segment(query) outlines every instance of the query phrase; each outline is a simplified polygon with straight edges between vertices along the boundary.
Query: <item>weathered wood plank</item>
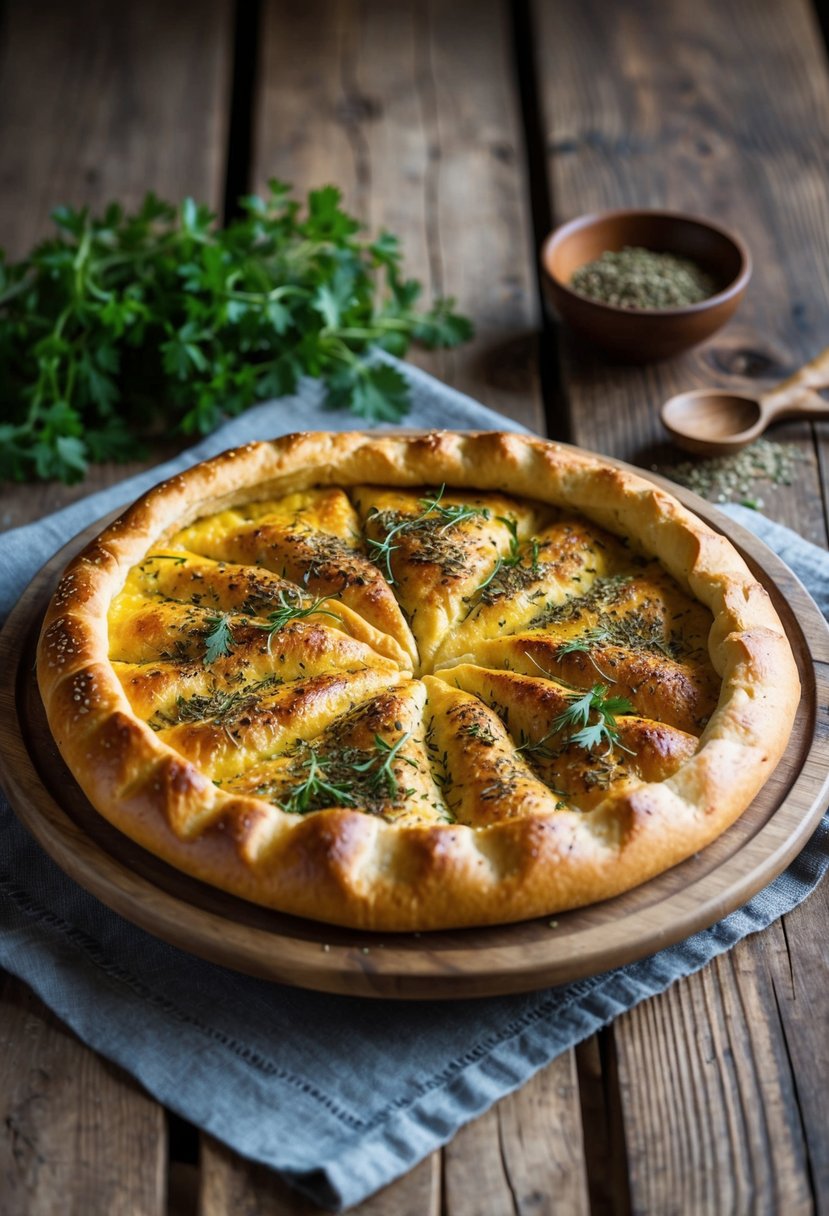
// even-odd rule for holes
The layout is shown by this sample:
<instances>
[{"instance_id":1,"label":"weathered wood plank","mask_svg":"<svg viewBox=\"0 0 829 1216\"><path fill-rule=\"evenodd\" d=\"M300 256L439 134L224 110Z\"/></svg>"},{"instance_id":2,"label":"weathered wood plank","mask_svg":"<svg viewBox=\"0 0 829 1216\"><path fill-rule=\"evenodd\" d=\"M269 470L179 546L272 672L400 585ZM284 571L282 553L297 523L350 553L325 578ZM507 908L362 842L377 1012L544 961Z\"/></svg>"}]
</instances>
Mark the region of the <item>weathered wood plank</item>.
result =
<instances>
[{"instance_id":1,"label":"weathered wood plank","mask_svg":"<svg viewBox=\"0 0 829 1216\"><path fill-rule=\"evenodd\" d=\"M231 5L225 0L182 0L173 6L160 0L115 5L95 0L69 6L57 0L34 0L5 8L0 79L0 103L4 117L0 137L0 184L3 202L0 223L0 242L13 257L21 255L49 230L49 210L62 203L98 205L114 197L131 206L139 203L148 189L177 200L190 192L218 206L224 179L231 36Z\"/></svg>"},{"instance_id":2,"label":"weathered wood plank","mask_svg":"<svg viewBox=\"0 0 829 1216\"><path fill-rule=\"evenodd\" d=\"M165 1180L166 1135L164 1110L142 1092L132 1080L86 1048L21 984L5 976L0 984L0 1208L6 1216L94 1216L162 1216L166 1209Z\"/></svg>"},{"instance_id":3,"label":"weathered wood plank","mask_svg":"<svg viewBox=\"0 0 829 1216\"><path fill-rule=\"evenodd\" d=\"M271 1171L243 1160L213 1138L203 1136L200 1166L199 1216L224 1216L228 1213L244 1212L246 1216L318 1216L323 1210L290 1188ZM440 1155L436 1152L403 1178L351 1210L354 1216L433 1216L440 1216Z\"/></svg>"},{"instance_id":4,"label":"weathered wood plank","mask_svg":"<svg viewBox=\"0 0 829 1216\"><path fill-rule=\"evenodd\" d=\"M829 968L824 951L815 948L815 943L829 942L829 888L825 880L806 902L783 919L779 931L769 938L767 953L774 986L774 993L786 1047L793 1069L796 1098L802 1121L817 1212L822 1216L829 1213L829 1093L829 1038L826 1033Z\"/></svg>"},{"instance_id":5,"label":"weathered wood plank","mask_svg":"<svg viewBox=\"0 0 829 1216\"><path fill-rule=\"evenodd\" d=\"M445 1209L449 1216L476 1216L485 1210L488 1216L551 1216L555 1213L584 1216L589 1212L583 1141L574 1055L571 1051L559 1057L519 1091L508 1096L484 1116L461 1130L445 1150Z\"/></svg>"},{"instance_id":6,"label":"weathered wood plank","mask_svg":"<svg viewBox=\"0 0 829 1216\"><path fill-rule=\"evenodd\" d=\"M668 990L662 997L635 1008L615 1025L621 1089L625 1110L628 1159L634 1211L694 1216L720 1211L807 1214L813 1210L802 1127L767 957L778 928L769 930L760 943L744 942L703 971Z\"/></svg>"},{"instance_id":7,"label":"weathered wood plank","mask_svg":"<svg viewBox=\"0 0 829 1216\"><path fill-rule=\"evenodd\" d=\"M742 232L752 252L756 269L749 294L736 318L706 345L680 359L641 369L615 367L566 338L562 343L563 372L576 442L647 465L666 455L657 407L680 389L716 384L751 390L788 373L825 345L829 274L824 254L829 242L829 188L821 170L829 145L829 83L808 0L735 0L724 6L708 0L693 5L657 0L610 6L595 0L535 6L551 192L558 221L592 210L618 206L665 206L710 215ZM821 536L820 493L811 429L806 423L786 429L785 438L800 446L804 458L795 487L764 494L767 510L782 515L807 536Z\"/></svg>"},{"instance_id":8,"label":"weathered wood plank","mask_svg":"<svg viewBox=\"0 0 829 1216\"><path fill-rule=\"evenodd\" d=\"M96 0L67 5L57 0L36 0L4 7L0 56L0 243L12 258L19 257L52 230L48 213L61 203L99 207L114 198L134 207L149 189L176 202L189 193L219 209L223 197L229 100L233 5L231 0L183 0L173 5L157 0L115 5ZM56 484L0 487L0 528L10 527L46 513L143 468L147 463L99 466L84 484L70 488Z\"/></svg>"},{"instance_id":9,"label":"weathered wood plank","mask_svg":"<svg viewBox=\"0 0 829 1216\"><path fill-rule=\"evenodd\" d=\"M403 0L359 4L345 0L311 0L300 7L285 0L265 4L254 162L256 185L275 175L290 181L301 191L333 181L343 188L347 205L374 231L384 226L402 237L408 274L424 280L428 295L452 295L477 324L477 340L456 351L417 356L417 362L450 383L535 428L544 429L533 336L538 318L532 259L527 185L517 95L512 72L509 9L501 0L460 0L450 5Z\"/></svg>"},{"instance_id":10,"label":"weathered wood plank","mask_svg":"<svg viewBox=\"0 0 829 1216\"><path fill-rule=\"evenodd\" d=\"M575 1055L582 1116L585 1159L591 1216L629 1216L631 1210L623 1119L618 1084L618 1065L612 1028L607 1028L577 1046Z\"/></svg>"},{"instance_id":11,"label":"weathered wood plank","mask_svg":"<svg viewBox=\"0 0 829 1216\"><path fill-rule=\"evenodd\" d=\"M160 1L116 6L93 0L68 7L53 0L4 8L0 60L0 106L5 117L0 132L0 242L14 258L50 231L49 210L63 202L100 206L114 197L134 206L149 188L173 200L190 192L219 208L223 193L232 11L230 0L187 0L171 8ZM130 1080L85 1049L15 980L4 978L0 1019L5 1050L0 1061L4 1130L0 1143L3 1212L49 1213L159 1213L165 1211L166 1134L163 1109L144 1096ZM24 523L137 471L149 462L95 467L84 484L70 488L54 484L0 487L0 529Z\"/></svg>"},{"instance_id":12,"label":"weathered wood plank","mask_svg":"<svg viewBox=\"0 0 829 1216\"><path fill-rule=\"evenodd\" d=\"M680 389L717 383L751 390L789 372L826 344L828 190L818 167L825 159L829 129L829 83L809 4L735 0L727 5L642 2L618 7L567 0L554 6L536 3L537 55L547 138L549 184L557 222L590 210L624 205L668 206L713 215L743 232L755 257L755 278L744 307L729 327L704 347L670 363L639 369L614 366L562 334L562 376L576 442L647 465L669 457L658 419L659 403ZM814 930L815 898L790 918L798 928L768 962L774 933L743 943L734 955L614 1024L634 1212L809 1211L811 1178L817 1195L827 1179L826 1044L818 1041L828 1013L826 934ZM788 424L774 437L797 444L803 458L794 487L762 487L766 512L824 545L826 533L812 427Z\"/></svg>"}]
</instances>

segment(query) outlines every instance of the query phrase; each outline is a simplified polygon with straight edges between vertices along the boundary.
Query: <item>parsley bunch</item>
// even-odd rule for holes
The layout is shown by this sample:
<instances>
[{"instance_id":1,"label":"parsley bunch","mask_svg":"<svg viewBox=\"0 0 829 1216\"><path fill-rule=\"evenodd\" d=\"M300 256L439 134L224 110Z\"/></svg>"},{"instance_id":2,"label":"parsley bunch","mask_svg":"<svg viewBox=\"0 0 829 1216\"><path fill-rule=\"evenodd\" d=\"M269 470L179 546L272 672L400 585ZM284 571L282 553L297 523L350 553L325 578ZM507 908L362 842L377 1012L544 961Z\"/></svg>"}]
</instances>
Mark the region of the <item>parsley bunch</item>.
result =
<instances>
[{"instance_id":1,"label":"parsley bunch","mask_svg":"<svg viewBox=\"0 0 829 1216\"><path fill-rule=\"evenodd\" d=\"M245 198L241 218L221 229L209 209L188 198L179 209L149 194L137 213L129 215L115 202L99 217L63 206L52 214L60 234L34 249L27 260L8 265L0 252L0 478L79 480L91 461L135 458L136 437L159 430L203 434L262 399L291 393L304 373L325 380L329 406L349 409L370 422L397 422L409 408L406 379L389 364L364 360L372 346L402 357L413 339L430 347L454 345L472 336L471 323L453 312L451 300L437 300L429 311L417 311L420 284L402 277L398 239L385 232L372 242L359 237L359 223L342 209L340 192L332 185L310 193L304 212L283 182L271 181L267 198Z\"/></svg>"}]
</instances>

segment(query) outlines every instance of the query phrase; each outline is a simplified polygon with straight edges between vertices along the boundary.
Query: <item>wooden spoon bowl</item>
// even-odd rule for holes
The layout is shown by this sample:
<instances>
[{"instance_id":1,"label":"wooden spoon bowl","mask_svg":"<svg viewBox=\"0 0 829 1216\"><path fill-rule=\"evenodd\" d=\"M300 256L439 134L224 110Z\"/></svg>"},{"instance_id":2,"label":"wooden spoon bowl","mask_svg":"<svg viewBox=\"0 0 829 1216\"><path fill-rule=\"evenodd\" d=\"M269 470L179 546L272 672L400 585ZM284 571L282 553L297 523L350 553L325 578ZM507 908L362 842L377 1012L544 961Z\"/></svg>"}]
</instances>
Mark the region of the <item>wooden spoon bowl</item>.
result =
<instances>
[{"instance_id":1,"label":"wooden spoon bowl","mask_svg":"<svg viewBox=\"0 0 829 1216\"><path fill-rule=\"evenodd\" d=\"M663 424L677 445L692 453L705 456L716 456L738 451L759 437L772 422L793 418L823 420L829 419L829 403L820 396L818 390L829 387L829 346L780 384L760 394L757 398L716 389L688 391L670 398L662 407L661 416Z\"/></svg>"},{"instance_id":2,"label":"wooden spoon bowl","mask_svg":"<svg viewBox=\"0 0 829 1216\"><path fill-rule=\"evenodd\" d=\"M756 399L739 394L704 390L697 390L676 395L664 405L661 416L664 425L677 445L692 453L705 456L725 455L738 450L753 440L755 429L761 418L760 404Z\"/></svg>"}]
</instances>

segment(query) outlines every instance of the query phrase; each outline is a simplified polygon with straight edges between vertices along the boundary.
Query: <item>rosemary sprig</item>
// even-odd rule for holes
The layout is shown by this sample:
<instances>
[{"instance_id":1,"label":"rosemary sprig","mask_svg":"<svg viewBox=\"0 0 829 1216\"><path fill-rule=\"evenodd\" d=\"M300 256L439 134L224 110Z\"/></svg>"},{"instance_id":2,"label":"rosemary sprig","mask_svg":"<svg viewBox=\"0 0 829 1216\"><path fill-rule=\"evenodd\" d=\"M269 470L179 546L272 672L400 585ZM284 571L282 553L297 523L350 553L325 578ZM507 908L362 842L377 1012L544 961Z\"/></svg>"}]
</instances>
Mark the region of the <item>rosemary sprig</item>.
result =
<instances>
[{"instance_id":1,"label":"rosemary sprig","mask_svg":"<svg viewBox=\"0 0 829 1216\"><path fill-rule=\"evenodd\" d=\"M627 698L618 696L609 696L609 685L596 683L591 689L583 693L575 692L568 694L572 701L551 723L549 729L541 739L523 744L519 749L531 753L543 752L549 739L561 732L567 732L567 743L579 746L587 751L591 751L606 743L605 755L615 746L631 754L635 754L621 743L616 720L616 714L633 714L636 710ZM591 722L591 717L595 713L595 720Z\"/></svg>"},{"instance_id":2,"label":"rosemary sprig","mask_svg":"<svg viewBox=\"0 0 829 1216\"><path fill-rule=\"evenodd\" d=\"M444 483L432 499L424 498L418 500L423 512L419 515L405 518L388 529L383 541L367 538L370 559L376 564L384 568L384 576L390 585L394 585L395 581L391 565L392 554L401 547L392 540L405 532L409 532L441 524L435 530L442 535L450 528L474 517L490 518L489 509L470 506L466 504L446 504L442 501L446 488ZM369 520L383 513L373 507L369 514Z\"/></svg>"},{"instance_id":3,"label":"rosemary sprig","mask_svg":"<svg viewBox=\"0 0 829 1216\"><path fill-rule=\"evenodd\" d=\"M311 603L303 606L302 593L297 589L281 589L278 598L279 608L269 613L267 617L268 623L254 626L259 630L267 632L268 636L267 646L269 654L273 635L292 621L306 618L313 615L323 615L342 622L342 616L321 607L330 597L319 597Z\"/></svg>"},{"instance_id":4,"label":"rosemary sprig","mask_svg":"<svg viewBox=\"0 0 829 1216\"><path fill-rule=\"evenodd\" d=\"M209 665L215 662L218 658L229 656L235 643L229 622L229 616L226 612L206 618L206 624L209 628L204 637L205 645L204 664Z\"/></svg>"}]
</instances>

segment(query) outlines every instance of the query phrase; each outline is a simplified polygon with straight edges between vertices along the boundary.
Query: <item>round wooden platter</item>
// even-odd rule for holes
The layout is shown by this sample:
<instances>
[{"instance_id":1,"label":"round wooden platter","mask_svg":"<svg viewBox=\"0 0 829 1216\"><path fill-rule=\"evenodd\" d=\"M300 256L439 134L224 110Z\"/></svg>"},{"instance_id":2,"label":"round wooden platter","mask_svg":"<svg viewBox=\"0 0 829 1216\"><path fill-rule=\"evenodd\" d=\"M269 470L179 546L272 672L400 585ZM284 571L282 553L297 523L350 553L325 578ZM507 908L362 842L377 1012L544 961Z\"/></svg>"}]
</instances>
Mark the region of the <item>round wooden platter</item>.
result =
<instances>
[{"instance_id":1,"label":"round wooden platter","mask_svg":"<svg viewBox=\"0 0 829 1216\"><path fill-rule=\"evenodd\" d=\"M623 896L551 918L492 928L396 935L351 931L283 915L240 900L183 875L128 840L94 811L64 764L50 735L34 674L35 648L43 612L63 566L107 521L98 521L51 559L27 588L0 636L0 779L20 819L65 873L122 916L173 945L216 963L270 980L334 993L400 999L467 998L533 990L590 976L647 956L720 920L776 877L804 847L820 820L829 787L829 629L813 601L792 573L762 542L696 496L671 485L674 495L735 543L768 590L786 628L799 665L803 694L789 747L766 786L736 824L700 854Z\"/></svg>"}]
</instances>

